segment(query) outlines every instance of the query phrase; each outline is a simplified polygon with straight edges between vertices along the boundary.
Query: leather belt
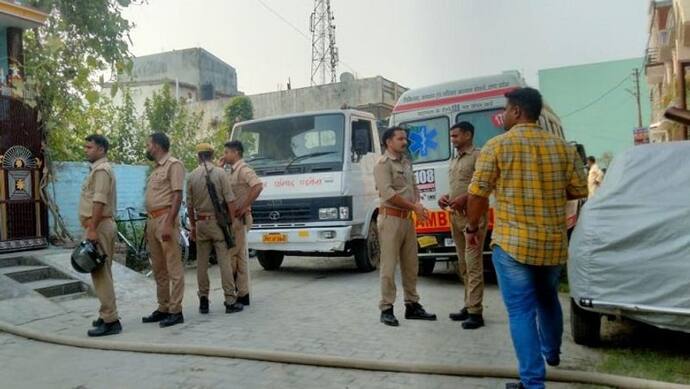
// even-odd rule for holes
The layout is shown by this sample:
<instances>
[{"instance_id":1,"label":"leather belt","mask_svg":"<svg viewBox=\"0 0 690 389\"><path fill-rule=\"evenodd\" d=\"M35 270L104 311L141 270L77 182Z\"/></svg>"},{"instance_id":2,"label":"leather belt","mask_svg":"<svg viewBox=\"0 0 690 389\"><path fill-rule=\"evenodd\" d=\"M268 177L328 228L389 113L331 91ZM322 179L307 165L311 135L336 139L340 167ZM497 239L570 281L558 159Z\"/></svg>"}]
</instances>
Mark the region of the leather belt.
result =
<instances>
[{"instance_id":1,"label":"leather belt","mask_svg":"<svg viewBox=\"0 0 690 389\"><path fill-rule=\"evenodd\" d=\"M196 221L201 221L214 220L216 219L214 214L197 214L196 217Z\"/></svg>"},{"instance_id":2,"label":"leather belt","mask_svg":"<svg viewBox=\"0 0 690 389\"><path fill-rule=\"evenodd\" d=\"M170 207L164 207L166 208L161 208L159 209L148 211L148 216L150 219L154 219L166 214L170 211Z\"/></svg>"},{"instance_id":3,"label":"leather belt","mask_svg":"<svg viewBox=\"0 0 690 389\"><path fill-rule=\"evenodd\" d=\"M400 218L405 219L409 218L411 214L411 210L401 210L396 208L384 207L379 207L379 214L387 216L397 217Z\"/></svg>"}]
</instances>

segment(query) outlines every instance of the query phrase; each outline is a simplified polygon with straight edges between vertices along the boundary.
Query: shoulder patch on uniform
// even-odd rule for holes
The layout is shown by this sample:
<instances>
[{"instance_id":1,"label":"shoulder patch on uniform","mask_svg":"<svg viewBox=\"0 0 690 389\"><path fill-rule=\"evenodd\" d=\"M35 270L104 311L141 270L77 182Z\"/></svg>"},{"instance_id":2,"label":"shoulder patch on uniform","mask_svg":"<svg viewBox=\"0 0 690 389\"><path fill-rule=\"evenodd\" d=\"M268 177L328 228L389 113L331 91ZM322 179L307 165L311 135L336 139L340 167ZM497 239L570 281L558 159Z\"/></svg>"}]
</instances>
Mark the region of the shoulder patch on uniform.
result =
<instances>
[{"instance_id":1,"label":"shoulder patch on uniform","mask_svg":"<svg viewBox=\"0 0 690 389\"><path fill-rule=\"evenodd\" d=\"M382 164L386 162L389 158L388 156L384 154L385 155L380 156L377 161L376 163L378 164Z\"/></svg>"}]
</instances>

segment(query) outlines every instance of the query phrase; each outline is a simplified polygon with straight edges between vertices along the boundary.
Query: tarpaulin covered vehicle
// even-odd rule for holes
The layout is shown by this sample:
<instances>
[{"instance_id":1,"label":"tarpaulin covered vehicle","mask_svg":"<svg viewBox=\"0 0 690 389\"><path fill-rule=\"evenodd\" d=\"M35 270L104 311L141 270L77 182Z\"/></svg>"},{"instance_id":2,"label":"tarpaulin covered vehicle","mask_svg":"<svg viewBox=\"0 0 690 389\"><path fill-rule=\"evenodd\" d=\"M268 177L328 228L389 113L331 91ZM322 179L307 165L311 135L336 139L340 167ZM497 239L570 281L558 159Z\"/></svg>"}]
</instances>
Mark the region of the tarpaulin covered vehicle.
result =
<instances>
[{"instance_id":1,"label":"tarpaulin covered vehicle","mask_svg":"<svg viewBox=\"0 0 690 389\"><path fill-rule=\"evenodd\" d=\"M568 274L570 288L572 332L575 342L581 344L594 344L599 341L601 315L621 316L662 328L690 332L690 141L636 146L617 157L608 170L603 185L584 206L570 242Z\"/></svg>"}]
</instances>

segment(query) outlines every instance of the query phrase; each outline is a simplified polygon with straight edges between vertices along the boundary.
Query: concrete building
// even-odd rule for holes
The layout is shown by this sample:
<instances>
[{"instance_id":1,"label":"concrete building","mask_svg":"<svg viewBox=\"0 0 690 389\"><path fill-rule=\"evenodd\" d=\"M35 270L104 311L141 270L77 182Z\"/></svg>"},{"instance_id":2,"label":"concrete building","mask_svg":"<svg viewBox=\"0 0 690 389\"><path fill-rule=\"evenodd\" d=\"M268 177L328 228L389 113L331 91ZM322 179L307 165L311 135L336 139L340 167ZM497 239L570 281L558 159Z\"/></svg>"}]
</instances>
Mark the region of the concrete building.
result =
<instances>
[{"instance_id":1,"label":"concrete building","mask_svg":"<svg viewBox=\"0 0 690 389\"><path fill-rule=\"evenodd\" d=\"M664 119L663 114L666 109L673 106L685 109L690 108L690 97L688 92L690 80L690 0L657 0L650 1L649 14L649 35L645 58L645 72L652 102L652 124L649 135L652 142L681 140L688 139L687 129L680 125Z\"/></svg>"},{"instance_id":2,"label":"concrete building","mask_svg":"<svg viewBox=\"0 0 690 389\"><path fill-rule=\"evenodd\" d=\"M166 84L170 85L172 92L179 98L189 102L209 100L230 97L238 95L236 69L202 48L191 48L182 50L177 50L138 57L134 58L131 75L122 74L118 77L122 85L129 88L135 105L140 113L146 99L162 88ZM104 93L109 94L113 83L105 83L104 88ZM116 103L122 96L118 93L115 98Z\"/></svg>"},{"instance_id":3,"label":"concrete building","mask_svg":"<svg viewBox=\"0 0 690 389\"><path fill-rule=\"evenodd\" d=\"M633 131L638 125L637 107L635 99L630 92L635 89L634 84L633 70L641 68L643 61L642 57L628 59L539 70L539 85L545 99L561 118L567 139L576 141L584 145L588 154L600 157L607 152L615 154L633 145ZM642 126L647 127L650 122L650 112L649 93L643 80L640 80L640 91Z\"/></svg>"},{"instance_id":4,"label":"concrete building","mask_svg":"<svg viewBox=\"0 0 690 389\"><path fill-rule=\"evenodd\" d=\"M260 118L285 114L330 109L337 109L345 106L372 113L379 120L386 120L390 115L393 107L402 93L408 89L395 82L380 76L360 79L355 79L350 73L344 73L341 77L341 81L336 83L264 93L253 95L247 95L253 103L255 118ZM213 127L222 121L224 108L229 102L229 97L206 101L200 101L189 104L188 108L194 112L204 112L203 128Z\"/></svg>"}]
</instances>

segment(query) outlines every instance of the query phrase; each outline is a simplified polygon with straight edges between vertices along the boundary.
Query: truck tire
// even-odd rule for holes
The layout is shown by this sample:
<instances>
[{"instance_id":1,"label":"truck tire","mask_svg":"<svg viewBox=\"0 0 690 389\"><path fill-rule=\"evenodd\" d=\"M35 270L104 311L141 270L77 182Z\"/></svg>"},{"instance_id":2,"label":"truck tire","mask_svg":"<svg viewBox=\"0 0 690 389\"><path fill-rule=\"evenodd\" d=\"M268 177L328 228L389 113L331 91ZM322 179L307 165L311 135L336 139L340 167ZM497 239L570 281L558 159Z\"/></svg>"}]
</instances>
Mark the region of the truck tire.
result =
<instances>
[{"instance_id":1,"label":"truck tire","mask_svg":"<svg viewBox=\"0 0 690 389\"><path fill-rule=\"evenodd\" d=\"M270 271L278 270L283 262L284 256L283 252L273 251L256 251L258 261L265 270Z\"/></svg>"},{"instance_id":2,"label":"truck tire","mask_svg":"<svg viewBox=\"0 0 690 389\"><path fill-rule=\"evenodd\" d=\"M376 219L375 219L370 222L367 239L361 239L353 242L353 250L355 262L357 267L360 272L370 272L378 268L380 257L380 252Z\"/></svg>"},{"instance_id":3,"label":"truck tire","mask_svg":"<svg viewBox=\"0 0 690 389\"><path fill-rule=\"evenodd\" d=\"M435 258L420 258L419 261L419 266L418 275L421 276L428 276L432 274L435 266L436 260Z\"/></svg>"},{"instance_id":4,"label":"truck tire","mask_svg":"<svg viewBox=\"0 0 690 389\"><path fill-rule=\"evenodd\" d=\"M585 310L578 306L571 297L570 301L571 333L574 341L578 344L588 346L596 346L600 341L601 315L597 313Z\"/></svg>"}]
</instances>

